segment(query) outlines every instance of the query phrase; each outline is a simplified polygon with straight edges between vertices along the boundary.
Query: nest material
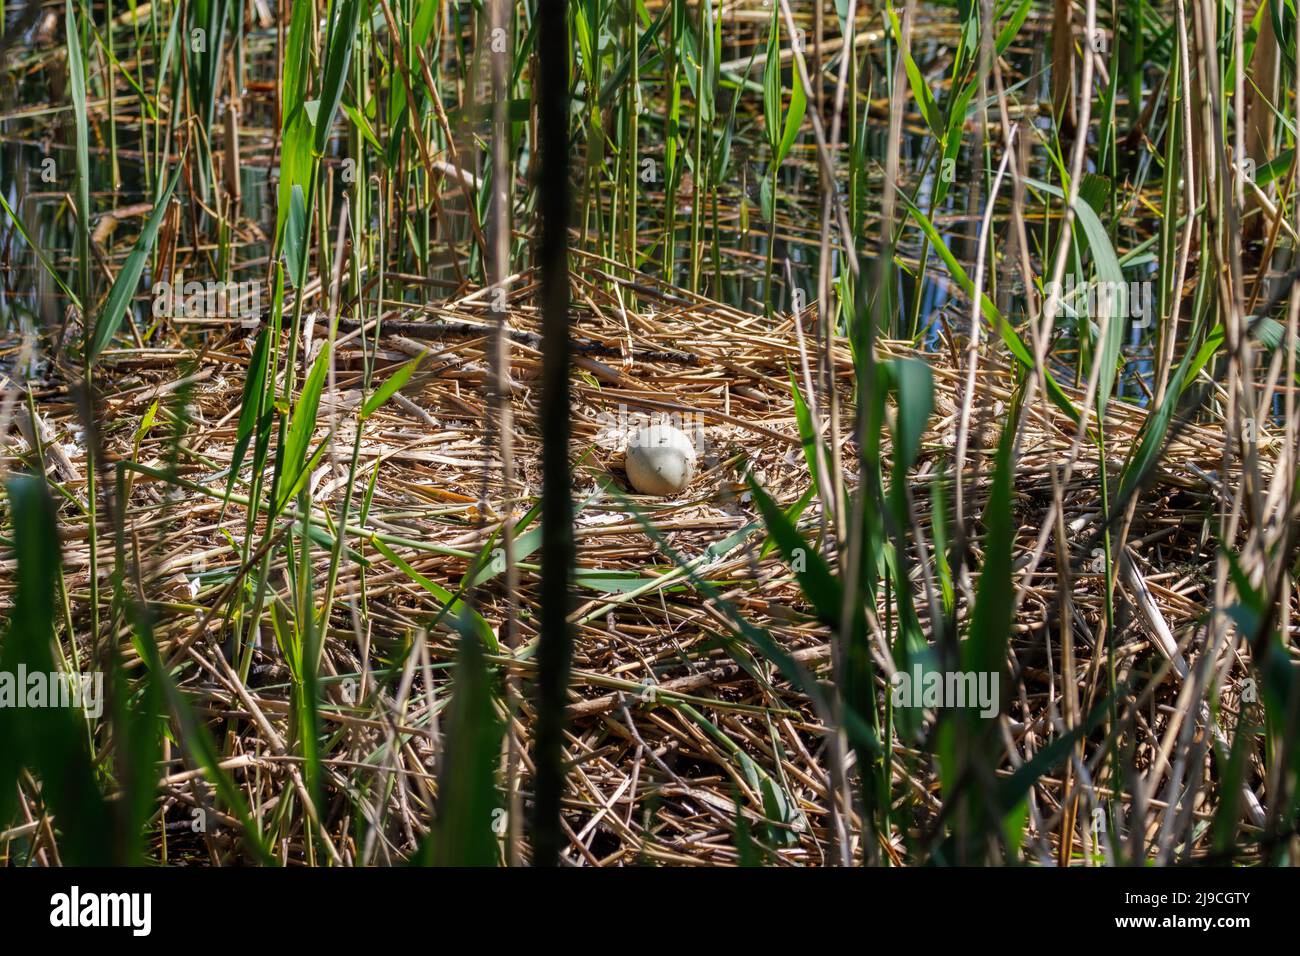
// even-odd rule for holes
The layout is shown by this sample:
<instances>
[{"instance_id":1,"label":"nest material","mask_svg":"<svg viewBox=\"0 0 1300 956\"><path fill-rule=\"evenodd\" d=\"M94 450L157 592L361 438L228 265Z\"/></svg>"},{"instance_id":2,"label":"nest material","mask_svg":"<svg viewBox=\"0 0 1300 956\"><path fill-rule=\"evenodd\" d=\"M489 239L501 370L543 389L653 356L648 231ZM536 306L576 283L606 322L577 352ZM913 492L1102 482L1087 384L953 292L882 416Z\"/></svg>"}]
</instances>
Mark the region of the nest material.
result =
<instances>
[{"instance_id":1,"label":"nest material","mask_svg":"<svg viewBox=\"0 0 1300 956\"><path fill-rule=\"evenodd\" d=\"M614 277L592 261L574 279L573 459L578 566L566 822L570 861L604 865L640 862L735 864L737 818L768 834L771 860L816 865L829 853L826 737L808 701L732 633L724 613L674 570L665 548L697 566L744 618L764 627L804 665L826 676L830 641L776 550L763 555L761 526L743 480L745 468L781 503L794 502L809 485L789 384L792 372L803 386L805 366L794 318L750 316L717 303ZM481 295L431 308L392 302L383 318L377 382L413 354L429 353L411 384L364 425L357 489L378 472L363 534L350 533L346 546L366 563L363 601L356 561L342 562L322 662L327 702L326 826L345 861L374 862L404 857L427 826L437 787L437 712L446 702L457 641L430 595L367 540L378 534L420 575L454 591L508 509L518 521L541 486L535 386L541 360L529 285L521 282L511 294L515 488L507 492L486 417L491 313ZM230 722L228 768L258 806L270 806L291 787L288 763L267 733L288 734L288 675L265 622L251 678L243 685L224 661L225 617L213 605L229 598L247 515L237 503L220 513L252 334L233 326L200 351L112 349L102 358L101 435L106 454L164 472L169 466L169 429L158 424L135 445L142 418L153 404L182 403L190 423L175 467L186 488L139 472L131 475L128 520L164 659L186 663L182 687L201 712ZM1181 428L1144 494L1129 535L1132 566L1173 639L1188 642L1208 605L1213 552L1206 544L1223 441L1217 425ZM1075 626L1060 627L1055 550L1049 546L1016 614L1010 663L1016 684L1007 725L1018 748L1050 738L1064 680L1095 687L1104 586L1091 554L1075 553L1070 577ZM8 407L7 468L31 467L33 426L47 448L46 469L65 490L85 501L85 442L66 381L54 370L34 389L38 418ZM620 469L621 437L644 418L662 414L701 433L705 451L693 486L674 500L631 497ZM1073 445L1074 424L1037 400L1025 412L1015 479L1016 560L1022 570L1052 501L1051 476ZM331 449L311 479L314 508L337 515L345 490L361 383L361 344L344 323L315 439L337 428ZM952 351L920 355L935 371L935 409L912 480L918 515L928 525L930 482L950 470L962 377L946 360ZM998 433L1018 383L992 352L982 357L966 487L969 512L978 515ZM1097 461L1085 452L1064 489L1065 523L1077 552L1101 516ZM79 631L87 621L88 552L85 520L67 503L61 511L65 569ZM938 811L935 768L899 762L894 793L907 794L904 827L922 830ZM1120 669L1158 671L1149 606L1124 621ZM1116 475L1145 418L1145 410L1115 400L1107 415L1108 466ZM520 554L517 639L526 650L536 635L536 555ZM176 754L162 776L168 822L188 819L195 774ZM1177 689L1167 676L1149 705L1152 736L1135 748L1138 767L1149 761ZM346 805L365 776L375 838L369 847L352 842ZM504 640L507 599L500 575L475 590L476 607ZM835 341L833 371L842 423L852 422L852 365L847 343ZM528 694L531 656L489 658ZM385 669L412 637L425 646L409 658L409 684ZM761 783L766 777L790 799L783 820L774 820ZM204 843L182 831L172 837L171 857L202 852ZM1036 789L1047 813L1059 806L1061 782L1048 779ZM856 452L846 425L839 453L851 489ZM708 550L744 528L756 529L724 555L707 558ZM810 539L819 536L823 514L816 500L801 520ZM1071 632L1076 674L1063 675L1060 639ZM525 748L530 742L532 709L525 699L516 726ZM324 592L330 554L314 551L318 595ZM904 343L880 342L881 358L917 357ZM663 539L657 546L627 505L633 500ZM339 688L347 678L361 678L361 699L347 699ZM285 569L273 562L268 583L287 593ZM124 631L118 638L128 667L139 663ZM525 796L532 786L526 758L516 781ZM83 631L68 652L91 653ZM13 577L4 575L0 600L9 601ZM320 316L313 333L318 344L328 323ZM971 564L979 566L978 520ZM882 848L901 861L901 845Z\"/></svg>"}]
</instances>

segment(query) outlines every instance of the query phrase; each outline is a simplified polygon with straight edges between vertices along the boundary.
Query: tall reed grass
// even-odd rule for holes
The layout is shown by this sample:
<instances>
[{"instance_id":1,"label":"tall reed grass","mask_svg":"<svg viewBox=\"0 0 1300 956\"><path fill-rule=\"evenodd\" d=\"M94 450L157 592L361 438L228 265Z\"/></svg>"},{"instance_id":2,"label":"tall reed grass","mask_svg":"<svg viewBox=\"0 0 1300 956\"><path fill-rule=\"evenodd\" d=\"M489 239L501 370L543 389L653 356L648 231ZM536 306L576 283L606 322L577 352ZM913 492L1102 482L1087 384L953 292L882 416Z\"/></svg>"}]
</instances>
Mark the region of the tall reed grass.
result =
<instances>
[{"instance_id":1,"label":"tall reed grass","mask_svg":"<svg viewBox=\"0 0 1300 956\"><path fill-rule=\"evenodd\" d=\"M1295 5L1289 1L1083 3L752 0L483 0L165 0L144 4L6 5L2 121L4 465L1 671L105 676L103 717L64 707L1 708L0 855L14 865L249 860L267 864L713 862L866 864L1296 862L1300 763L1295 618L1297 214ZM580 407L593 392L693 413L717 396L713 421L786 440L800 482L774 484L759 444L712 461L703 493L679 507L627 496L595 448L580 448ZM984 674L999 688L995 711L896 701L899 674ZM157 286L250 282L262 292L255 315L159 314ZM396 445L434 435L428 477L395 493L385 470ZM596 545L583 520L610 500L640 544ZM440 473L465 451L447 417L473 419L477 488ZM700 797L695 840L655 816L660 799ZM213 554L218 570L194 569L189 601L166 589L173 557ZM195 413L216 369L237 380L218 424ZM629 748L621 786L610 784L607 733ZM610 646L595 652L592 621L608 618ZM743 350L757 341L773 348L766 367ZM708 347L747 357L701 364ZM438 420L414 399L436 392Z\"/></svg>"}]
</instances>

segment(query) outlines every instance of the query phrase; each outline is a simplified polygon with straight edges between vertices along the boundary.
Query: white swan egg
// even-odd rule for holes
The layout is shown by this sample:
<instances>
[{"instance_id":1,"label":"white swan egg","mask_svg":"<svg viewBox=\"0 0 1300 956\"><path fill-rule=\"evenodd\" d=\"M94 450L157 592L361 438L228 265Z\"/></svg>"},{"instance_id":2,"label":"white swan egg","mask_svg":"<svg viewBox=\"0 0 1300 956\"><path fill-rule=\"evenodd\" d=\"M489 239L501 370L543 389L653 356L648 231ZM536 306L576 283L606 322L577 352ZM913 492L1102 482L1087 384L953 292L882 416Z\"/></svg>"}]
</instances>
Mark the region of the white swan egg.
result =
<instances>
[{"instance_id":1,"label":"white swan egg","mask_svg":"<svg viewBox=\"0 0 1300 956\"><path fill-rule=\"evenodd\" d=\"M628 444L625 466L630 483L640 494L662 496L678 493L685 489L694 477L696 454L694 445L685 433L671 425L659 424L639 429Z\"/></svg>"}]
</instances>

